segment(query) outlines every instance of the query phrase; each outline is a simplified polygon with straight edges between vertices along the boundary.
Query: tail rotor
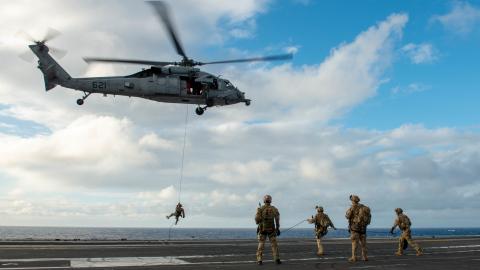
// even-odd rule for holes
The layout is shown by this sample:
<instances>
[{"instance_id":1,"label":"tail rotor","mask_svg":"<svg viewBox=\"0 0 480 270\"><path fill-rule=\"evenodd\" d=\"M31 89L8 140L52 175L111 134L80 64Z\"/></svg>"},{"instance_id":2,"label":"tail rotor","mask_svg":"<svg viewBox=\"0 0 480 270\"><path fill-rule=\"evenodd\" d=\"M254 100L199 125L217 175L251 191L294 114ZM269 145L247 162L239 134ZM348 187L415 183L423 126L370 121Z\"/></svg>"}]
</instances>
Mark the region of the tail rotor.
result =
<instances>
[{"instance_id":1,"label":"tail rotor","mask_svg":"<svg viewBox=\"0 0 480 270\"><path fill-rule=\"evenodd\" d=\"M46 46L45 44L61 35L61 32L57 30L52 28L48 28L47 31L42 39L38 40L34 38L28 33L22 30L18 31L16 35L17 38L21 39L34 44L38 46ZM64 57L67 53L67 50L59 49L54 47L48 46L49 52L57 58L60 59ZM34 56L30 50L28 50L18 55L20 58L28 62L34 62Z\"/></svg>"}]
</instances>

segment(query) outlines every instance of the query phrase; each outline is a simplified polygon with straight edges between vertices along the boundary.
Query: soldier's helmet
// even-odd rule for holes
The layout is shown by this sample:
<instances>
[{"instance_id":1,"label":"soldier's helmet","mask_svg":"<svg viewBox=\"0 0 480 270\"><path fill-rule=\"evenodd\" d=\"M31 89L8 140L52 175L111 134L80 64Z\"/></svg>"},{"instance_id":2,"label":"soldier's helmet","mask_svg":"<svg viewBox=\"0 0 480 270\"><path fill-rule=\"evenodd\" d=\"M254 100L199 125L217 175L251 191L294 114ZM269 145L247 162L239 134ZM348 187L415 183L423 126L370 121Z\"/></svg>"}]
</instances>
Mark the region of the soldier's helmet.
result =
<instances>
[{"instance_id":1,"label":"soldier's helmet","mask_svg":"<svg viewBox=\"0 0 480 270\"><path fill-rule=\"evenodd\" d=\"M319 206L314 207L316 208L318 212L323 212L324 211L323 207Z\"/></svg>"},{"instance_id":2,"label":"soldier's helmet","mask_svg":"<svg viewBox=\"0 0 480 270\"><path fill-rule=\"evenodd\" d=\"M177 206L182 207L182 204L180 203L178 203Z\"/></svg>"},{"instance_id":3,"label":"soldier's helmet","mask_svg":"<svg viewBox=\"0 0 480 270\"><path fill-rule=\"evenodd\" d=\"M395 211L398 215L399 214L403 213L403 210L400 208L396 208Z\"/></svg>"},{"instance_id":4,"label":"soldier's helmet","mask_svg":"<svg viewBox=\"0 0 480 270\"><path fill-rule=\"evenodd\" d=\"M265 195L264 198L264 203L271 203L272 201L272 197L269 195Z\"/></svg>"},{"instance_id":5,"label":"soldier's helmet","mask_svg":"<svg viewBox=\"0 0 480 270\"><path fill-rule=\"evenodd\" d=\"M358 203L360 200L360 198L356 195L352 195L354 194L350 195L350 197L349 197L352 202Z\"/></svg>"}]
</instances>

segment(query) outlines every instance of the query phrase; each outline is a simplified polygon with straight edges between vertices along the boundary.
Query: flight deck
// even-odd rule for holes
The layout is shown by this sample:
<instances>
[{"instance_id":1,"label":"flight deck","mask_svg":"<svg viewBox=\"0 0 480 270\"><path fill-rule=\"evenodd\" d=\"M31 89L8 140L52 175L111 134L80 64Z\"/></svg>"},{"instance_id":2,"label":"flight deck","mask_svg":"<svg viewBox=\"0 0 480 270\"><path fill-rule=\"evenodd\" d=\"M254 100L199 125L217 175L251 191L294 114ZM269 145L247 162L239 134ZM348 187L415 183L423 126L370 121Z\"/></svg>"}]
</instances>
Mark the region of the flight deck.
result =
<instances>
[{"instance_id":1,"label":"flight deck","mask_svg":"<svg viewBox=\"0 0 480 270\"><path fill-rule=\"evenodd\" d=\"M375 239L368 239L369 261L352 263L346 262L351 253L351 245L349 239L328 239L324 240L325 254L322 258L315 255L316 248L314 239L279 239L280 255L283 263L279 265L273 264L270 247L267 242L263 266L255 265L256 240L190 240L168 241L41 241L0 241L0 269L103 269L246 269L393 269L480 269L480 237L459 238L420 238L416 240L424 249L424 256L417 257L413 250L407 249L406 255L398 257L394 255L398 244L395 238Z\"/></svg>"}]
</instances>

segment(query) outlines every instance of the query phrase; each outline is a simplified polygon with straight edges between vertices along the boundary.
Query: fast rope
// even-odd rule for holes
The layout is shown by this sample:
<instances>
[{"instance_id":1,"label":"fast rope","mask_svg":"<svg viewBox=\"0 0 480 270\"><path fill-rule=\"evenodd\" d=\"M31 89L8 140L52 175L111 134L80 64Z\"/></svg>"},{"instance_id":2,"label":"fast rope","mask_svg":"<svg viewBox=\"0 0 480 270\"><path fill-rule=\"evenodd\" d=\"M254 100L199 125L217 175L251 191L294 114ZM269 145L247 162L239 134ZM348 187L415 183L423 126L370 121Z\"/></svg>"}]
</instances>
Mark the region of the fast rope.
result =
<instances>
[{"instance_id":1,"label":"fast rope","mask_svg":"<svg viewBox=\"0 0 480 270\"><path fill-rule=\"evenodd\" d=\"M298 226L304 222L308 220L305 220L307 219L303 220L293 226L282 232L283 233L285 233Z\"/></svg>"},{"instance_id":2,"label":"fast rope","mask_svg":"<svg viewBox=\"0 0 480 270\"><path fill-rule=\"evenodd\" d=\"M182 186L183 179L184 161L185 157L186 139L187 135L188 117L189 112L188 107L188 105L186 105L185 124L184 131L183 146L181 160L180 177L179 181L179 185L178 202L181 202L181 198Z\"/></svg>"},{"instance_id":3,"label":"fast rope","mask_svg":"<svg viewBox=\"0 0 480 270\"><path fill-rule=\"evenodd\" d=\"M175 224L175 222L174 222L170 225L168 233L168 241L172 240L171 239L171 232L172 228Z\"/></svg>"}]
</instances>

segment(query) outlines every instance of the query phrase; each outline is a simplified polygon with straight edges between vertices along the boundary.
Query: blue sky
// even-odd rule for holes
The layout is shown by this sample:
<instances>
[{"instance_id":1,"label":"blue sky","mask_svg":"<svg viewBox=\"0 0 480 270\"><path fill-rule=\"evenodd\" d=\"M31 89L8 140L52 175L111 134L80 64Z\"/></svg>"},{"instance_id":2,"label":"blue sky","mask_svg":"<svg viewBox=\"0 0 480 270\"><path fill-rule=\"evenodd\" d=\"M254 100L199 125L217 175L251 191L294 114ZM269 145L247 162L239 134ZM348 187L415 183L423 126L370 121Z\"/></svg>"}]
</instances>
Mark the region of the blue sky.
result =
<instances>
[{"instance_id":1,"label":"blue sky","mask_svg":"<svg viewBox=\"0 0 480 270\"><path fill-rule=\"evenodd\" d=\"M209 109L201 118L193 114L194 107L190 107L182 200L190 216L184 227L252 227L252 210L266 193L272 194L287 227L310 215L315 205L323 205L338 227L346 227L344 216L350 194L356 193L373 209L373 227L389 227L393 219L393 208L403 207L418 227L479 226L480 201L474 199L480 195L480 123L479 119L480 1L348 1L262 0L226 1L206 0L199 6L196 0L170 1L174 20L188 56L200 61L274 54L296 51L293 61L255 64L205 66L206 70L229 79L252 99L252 106L237 105ZM6 217L0 225L103 226L166 227L171 224L163 217L172 210L178 197L178 179L186 106L160 103L135 98L90 96L82 107L74 103L83 93L59 87L45 93L43 79L35 64L22 61L17 55L24 52L27 44L15 35L22 28L38 39L49 26L64 33L50 44L68 50L67 56L57 61L73 76L123 75L138 71L142 66L86 65L80 58L87 56L172 60L178 60L166 34L148 6L141 1L67 1L47 0L42 2L20 1L5 4L0 13L0 56L4 64L0 69L0 214ZM446 215L455 215L461 224L445 219ZM113 23L107 15L123 19Z\"/></svg>"},{"instance_id":2,"label":"blue sky","mask_svg":"<svg viewBox=\"0 0 480 270\"><path fill-rule=\"evenodd\" d=\"M296 66L317 63L327 57L331 49L341 43L351 41L354 36L374 23L382 20L390 14L402 12L408 14L409 21L403 34L402 43L428 43L433 46L435 59L430 62L417 64L411 62L409 58L399 50L396 56L395 63L388 71L385 77L388 81L381 85L377 95L354 109L349 113L340 117L335 122L346 127L355 128L390 129L405 123L420 123L429 127L475 127L479 121L478 117L480 108L477 103L480 98L478 68L480 62L478 21L474 25L478 28L466 33L455 33L444 28L441 23L432 19L437 15L446 14L453 6L467 4L478 7L479 1L460 2L460 1L310 1L305 4L299 4L295 1L281 1L267 13L260 16L257 21L257 30L253 38L240 41L233 41L231 46L244 48L254 51L259 51L263 48L283 43L297 45L301 48L292 63ZM408 87L413 84L419 85L422 89L417 92L409 92ZM391 92L396 88L403 89L397 95Z\"/></svg>"}]
</instances>

